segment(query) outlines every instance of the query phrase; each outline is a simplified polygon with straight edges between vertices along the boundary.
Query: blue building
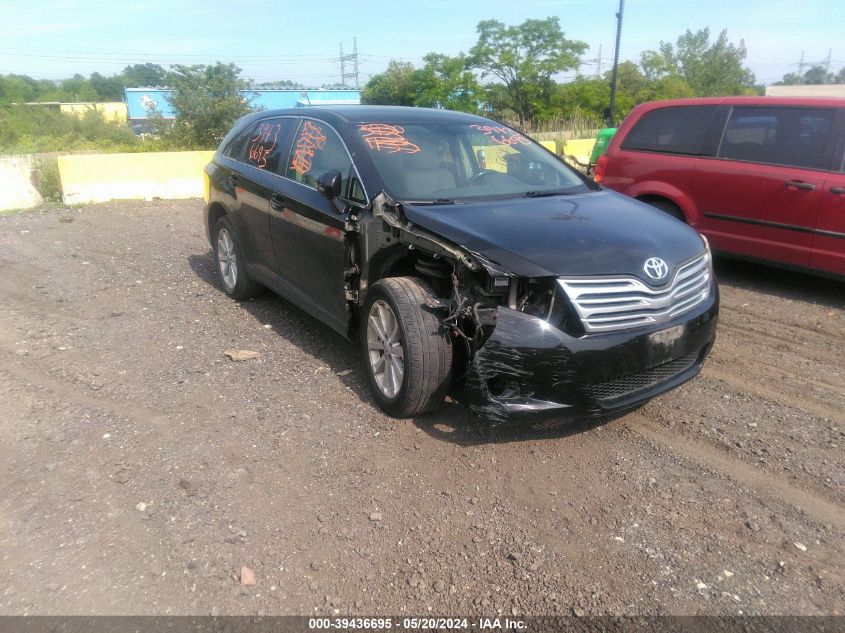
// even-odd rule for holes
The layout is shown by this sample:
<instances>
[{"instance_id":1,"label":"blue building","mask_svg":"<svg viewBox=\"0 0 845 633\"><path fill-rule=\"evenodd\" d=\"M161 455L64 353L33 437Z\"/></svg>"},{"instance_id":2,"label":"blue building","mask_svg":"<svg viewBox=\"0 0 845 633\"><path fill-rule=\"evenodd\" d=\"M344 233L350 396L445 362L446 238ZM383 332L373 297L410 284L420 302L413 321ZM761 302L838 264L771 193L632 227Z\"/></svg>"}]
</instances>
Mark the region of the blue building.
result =
<instances>
[{"instance_id":1,"label":"blue building","mask_svg":"<svg viewBox=\"0 0 845 633\"><path fill-rule=\"evenodd\" d=\"M360 91L353 89L345 90L301 89L257 89L243 93L253 108L261 110L327 105L360 104ZM153 87L155 88L125 88L125 97L129 122L135 130L142 126L154 112L166 119L173 119L175 115L167 98L171 91L167 88Z\"/></svg>"}]
</instances>

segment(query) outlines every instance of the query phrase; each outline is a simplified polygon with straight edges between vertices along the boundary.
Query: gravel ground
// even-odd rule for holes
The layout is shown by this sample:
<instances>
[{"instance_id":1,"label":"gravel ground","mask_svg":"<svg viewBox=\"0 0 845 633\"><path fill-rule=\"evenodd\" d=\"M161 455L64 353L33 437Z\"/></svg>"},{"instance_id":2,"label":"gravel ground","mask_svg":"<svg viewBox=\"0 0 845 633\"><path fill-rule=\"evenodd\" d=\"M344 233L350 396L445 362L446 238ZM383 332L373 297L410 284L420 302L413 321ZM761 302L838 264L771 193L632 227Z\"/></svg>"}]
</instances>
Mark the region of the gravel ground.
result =
<instances>
[{"instance_id":1,"label":"gravel ground","mask_svg":"<svg viewBox=\"0 0 845 633\"><path fill-rule=\"evenodd\" d=\"M495 431L453 404L417 420L396 421L385 416L372 403L354 346L273 294L238 305L219 291L197 201L121 202L0 217L0 614L653 614L841 614L845 603L845 317L843 284L746 264L718 262L723 304L717 345L700 378L621 419L593 427L516 428ZM260 358L234 363L223 354L229 348L256 351Z\"/></svg>"}]
</instances>

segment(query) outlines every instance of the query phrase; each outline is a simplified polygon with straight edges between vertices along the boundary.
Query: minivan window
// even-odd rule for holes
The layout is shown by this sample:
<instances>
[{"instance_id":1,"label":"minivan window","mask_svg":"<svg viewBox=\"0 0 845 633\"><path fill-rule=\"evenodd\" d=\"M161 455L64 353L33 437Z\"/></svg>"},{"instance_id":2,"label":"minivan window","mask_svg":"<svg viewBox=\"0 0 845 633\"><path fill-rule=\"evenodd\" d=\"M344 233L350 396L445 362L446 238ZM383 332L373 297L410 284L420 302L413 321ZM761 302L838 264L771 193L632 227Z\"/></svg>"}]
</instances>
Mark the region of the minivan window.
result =
<instances>
[{"instance_id":1,"label":"minivan window","mask_svg":"<svg viewBox=\"0 0 845 633\"><path fill-rule=\"evenodd\" d=\"M718 154L720 158L816 169L824 169L823 152L831 131L835 110L828 109L762 107L735 107L728 120Z\"/></svg>"},{"instance_id":2,"label":"minivan window","mask_svg":"<svg viewBox=\"0 0 845 633\"><path fill-rule=\"evenodd\" d=\"M677 106L662 108L646 113L633 127L622 144L622 149L693 155L700 153L710 120L716 106L712 105L700 106Z\"/></svg>"},{"instance_id":3,"label":"minivan window","mask_svg":"<svg viewBox=\"0 0 845 633\"><path fill-rule=\"evenodd\" d=\"M345 147L335 131L327 125L311 119L304 119L294 140L292 151L288 161L285 176L310 187L314 188L318 177L331 170L339 170L342 176L342 196L347 197L349 176L352 164Z\"/></svg>"}]
</instances>

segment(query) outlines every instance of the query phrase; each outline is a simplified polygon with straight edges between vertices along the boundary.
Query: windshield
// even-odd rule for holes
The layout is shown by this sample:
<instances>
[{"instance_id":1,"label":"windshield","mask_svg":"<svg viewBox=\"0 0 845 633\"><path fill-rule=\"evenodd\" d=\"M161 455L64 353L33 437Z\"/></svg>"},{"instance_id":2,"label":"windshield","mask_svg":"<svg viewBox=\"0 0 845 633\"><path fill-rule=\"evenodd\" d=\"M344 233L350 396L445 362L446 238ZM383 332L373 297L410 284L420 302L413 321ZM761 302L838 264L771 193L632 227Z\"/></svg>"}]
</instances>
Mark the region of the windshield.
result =
<instances>
[{"instance_id":1,"label":"windshield","mask_svg":"<svg viewBox=\"0 0 845 633\"><path fill-rule=\"evenodd\" d=\"M357 127L378 173L392 196L407 202L448 204L480 199L526 196L561 195L589 191L588 187L576 173L527 137L508 127L490 122L491 124L443 123L413 123L401 125L382 123L361 123Z\"/></svg>"}]
</instances>

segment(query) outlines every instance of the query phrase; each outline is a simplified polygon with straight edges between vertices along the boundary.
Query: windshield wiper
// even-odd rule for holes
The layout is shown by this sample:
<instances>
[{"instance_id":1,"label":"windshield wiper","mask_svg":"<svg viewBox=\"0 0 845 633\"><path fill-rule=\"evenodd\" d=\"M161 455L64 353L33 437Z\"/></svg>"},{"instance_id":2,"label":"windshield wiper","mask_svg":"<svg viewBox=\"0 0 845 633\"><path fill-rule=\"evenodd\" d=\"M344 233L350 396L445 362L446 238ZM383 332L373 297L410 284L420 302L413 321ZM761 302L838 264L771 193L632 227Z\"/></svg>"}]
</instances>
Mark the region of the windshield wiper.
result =
<instances>
[{"instance_id":1,"label":"windshield wiper","mask_svg":"<svg viewBox=\"0 0 845 633\"><path fill-rule=\"evenodd\" d=\"M566 190L549 190L545 191L529 191L524 193L522 197L534 198L556 196L568 195L572 195L573 192Z\"/></svg>"},{"instance_id":2,"label":"windshield wiper","mask_svg":"<svg viewBox=\"0 0 845 633\"><path fill-rule=\"evenodd\" d=\"M439 198L432 200L410 201L406 201L407 204L416 205L446 205L461 204L453 199L447 198Z\"/></svg>"}]
</instances>

